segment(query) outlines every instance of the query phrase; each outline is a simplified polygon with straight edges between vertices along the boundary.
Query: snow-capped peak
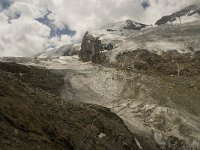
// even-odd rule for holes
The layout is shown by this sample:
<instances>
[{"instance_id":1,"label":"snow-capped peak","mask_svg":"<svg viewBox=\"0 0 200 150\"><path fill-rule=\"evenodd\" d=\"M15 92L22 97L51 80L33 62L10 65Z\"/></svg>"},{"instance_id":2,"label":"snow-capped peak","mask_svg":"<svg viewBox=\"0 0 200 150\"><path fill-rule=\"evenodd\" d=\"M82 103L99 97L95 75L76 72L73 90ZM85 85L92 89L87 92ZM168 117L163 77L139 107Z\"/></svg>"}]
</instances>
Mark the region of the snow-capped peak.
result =
<instances>
[{"instance_id":1,"label":"snow-capped peak","mask_svg":"<svg viewBox=\"0 0 200 150\"><path fill-rule=\"evenodd\" d=\"M195 5L191 5L187 7L170 15L166 16L163 17L156 22L156 25L169 24L179 24L191 22L200 20L200 7L199 7Z\"/></svg>"}]
</instances>

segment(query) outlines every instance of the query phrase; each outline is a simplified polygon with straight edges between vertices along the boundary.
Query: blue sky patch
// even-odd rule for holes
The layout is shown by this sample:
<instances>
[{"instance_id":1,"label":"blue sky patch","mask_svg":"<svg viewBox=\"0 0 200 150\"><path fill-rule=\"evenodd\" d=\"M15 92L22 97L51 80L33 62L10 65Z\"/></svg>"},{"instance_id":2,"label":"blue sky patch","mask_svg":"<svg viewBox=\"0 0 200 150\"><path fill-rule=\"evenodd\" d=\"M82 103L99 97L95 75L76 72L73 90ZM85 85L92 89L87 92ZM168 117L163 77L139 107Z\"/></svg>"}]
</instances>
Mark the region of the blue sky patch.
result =
<instances>
[{"instance_id":1,"label":"blue sky patch","mask_svg":"<svg viewBox=\"0 0 200 150\"><path fill-rule=\"evenodd\" d=\"M51 29L50 36L51 37L59 36L63 35L67 35L71 36L75 35L76 32L69 29L70 28L66 25L65 24L63 28L59 28L54 25L53 20L50 20L48 17L48 15L52 12L48 11L48 13L44 16L40 18L36 19L37 21L47 26Z\"/></svg>"},{"instance_id":2,"label":"blue sky patch","mask_svg":"<svg viewBox=\"0 0 200 150\"><path fill-rule=\"evenodd\" d=\"M10 5L14 2L11 0L0 0L0 11L3 11L1 10L6 9L10 7Z\"/></svg>"},{"instance_id":3,"label":"blue sky patch","mask_svg":"<svg viewBox=\"0 0 200 150\"><path fill-rule=\"evenodd\" d=\"M150 8L150 2L146 0L144 2L143 0L141 4L144 9L148 8L149 6Z\"/></svg>"}]
</instances>

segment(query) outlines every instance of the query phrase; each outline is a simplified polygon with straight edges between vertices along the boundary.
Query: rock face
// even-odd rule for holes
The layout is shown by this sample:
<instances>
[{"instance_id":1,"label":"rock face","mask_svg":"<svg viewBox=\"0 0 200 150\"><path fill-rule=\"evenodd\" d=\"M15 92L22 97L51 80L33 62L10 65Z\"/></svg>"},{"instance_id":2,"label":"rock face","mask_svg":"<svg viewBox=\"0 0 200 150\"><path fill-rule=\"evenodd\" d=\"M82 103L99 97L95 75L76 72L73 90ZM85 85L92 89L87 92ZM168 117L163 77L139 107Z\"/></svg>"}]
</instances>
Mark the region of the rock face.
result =
<instances>
[{"instance_id":1,"label":"rock face","mask_svg":"<svg viewBox=\"0 0 200 150\"><path fill-rule=\"evenodd\" d=\"M139 23L136 22L131 20L127 20L126 22L126 26L124 26L124 29L133 30L141 30L141 29L146 27L147 25Z\"/></svg>"},{"instance_id":2,"label":"rock face","mask_svg":"<svg viewBox=\"0 0 200 150\"><path fill-rule=\"evenodd\" d=\"M80 103L74 103L66 101L50 93L43 88L36 85L31 76L36 80L40 80L40 83L46 82L46 79L41 76L36 77L32 72L36 72L37 68L28 68L24 66L15 64L16 69L12 68L13 64L4 63L7 69L1 66L0 73L0 103L1 101L0 110L0 147L5 150L24 149L37 149L42 150L47 149L58 150L67 149L71 150L86 149L90 150L97 149L103 149L136 150L140 148L137 145L134 137L123 123L123 121L108 109L99 106ZM26 77L30 76L29 81L19 77L21 73L24 73ZM42 74L48 72L48 71L37 70ZM52 74L51 78L61 80ZM26 69L30 69L25 74Z\"/></svg>"},{"instance_id":3,"label":"rock face","mask_svg":"<svg viewBox=\"0 0 200 150\"><path fill-rule=\"evenodd\" d=\"M192 6L189 6L185 8L170 15L166 16L163 17L156 22L156 25L160 25L170 23L168 24L173 23L177 23L179 24L183 23L190 22L198 20L200 20L200 9L199 7L195 5L190 5Z\"/></svg>"},{"instance_id":4,"label":"rock face","mask_svg":"<svg viewBox=\"0 0 200 150\"><path fill-rule=\"evenodd\" d=\"M80 54L79 55L81 60L86 61L91 61L95 63L102 64L108 66L112 66L123 69L135 71L135 70L144 71L147 73L154 73L169 75L175 75L179 76L182 75L191 76L200 74L199 62L199 52L200 40L198 35L200 30L199 26L199 22L189 24L177 25L172 26L168 25L150 28L135 32L135 33L128 36L120 35L122 36L117 35L113 36L111 33L103 34L95 33L94 31L90 33L88 31L83 38ZM178 30L181 29L181 32Z\"/></svg>"},{"instance_id":5,"label":"rock face","mask_svg":"<svg viewBox=\"0 0 200 150\"><path fill-rule=\"evenodd\" d=\"M104 64L109 64L109 59L106 54L116 48L123 40L131 34L133 33L137 33L141 30L146 28L148 26L131 20L127 20L125 21L119 22L112 24L105 25L103 28L97 31L91 32L86 32L82 40L81 49L79 53L79 56L81 60L87 62L87 61L91 61L95 63Z\"/></svg>"},{"instance_id":6,"label":"rock face","mask_svg":"<svg viewBox=\"0 0 200 150\"><path fill-rule=\"evenodd\" d=\"M100 42L102 41L98 39L100 38L96 38L92 36L92 35L87 32L84 36L82 41L81 48L80 53L79 51L79 56L82 61L91 61L95 63L104 63L106 61L106 57L103 52L104 47L102 43ZM113 48L111 47L113 46L109 45L104 46L109 50Z\"/></svg>"}]
</instances>

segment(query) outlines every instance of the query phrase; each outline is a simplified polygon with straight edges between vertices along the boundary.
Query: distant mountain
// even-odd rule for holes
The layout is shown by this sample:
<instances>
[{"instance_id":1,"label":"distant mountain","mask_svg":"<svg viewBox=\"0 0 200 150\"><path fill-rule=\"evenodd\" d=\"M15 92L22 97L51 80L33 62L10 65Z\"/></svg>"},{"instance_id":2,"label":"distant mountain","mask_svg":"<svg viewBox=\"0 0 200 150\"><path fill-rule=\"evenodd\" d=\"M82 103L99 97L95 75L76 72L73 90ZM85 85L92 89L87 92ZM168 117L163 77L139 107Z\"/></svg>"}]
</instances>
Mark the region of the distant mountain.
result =
<instances>
[{"instance_id":1,"label":"distant mountain","mask_svg":"<svg viewBox=\"0 0 200 150\"><path fill-rule=\"evenodd\" d=\"M141 30L141 29L146 27L147 25L140 23L130 20L126 20L126 25L122 28L130 30Z\"/></svg>"},{"instance_id":2,"label":"distant mountain","mask_svg":"<svg viewBox=\"0 0 200 150\"><path fill-rule=\"evenodd\" d=\"M125 37L131 34L139 31L146 28L147 27L149 26L132 20L123 20L121 21L107 24L103 26L98 30L95 30L94 32L94 36L100 37L99 36L103 37L101 36L107 36L105 37L109 36L109 38L114 37L112 38L117 38L119 40L118 38L120 37L121 38Z\"/></svg>"},{"instance_id":3,"label":"distant mountain","mask_svg":"<svg viewBox=\"0 0 200 150\"><path fill-rule=\"evenodd\" d=\"M111 23L104 26L101 28L107 28L108 31L115 31L122 30L120 31L125 30L140 30L146 27L147 27L147 25L131 20L125 20L123 21L118 22L114 23Z\"/></svg>"},{"instance_id":4,"label":"distant mountain","mask_svg":"<svg viewBox=\"0 0 200 150\"><path fill-rule=\"evenodd\" d=\"M180 24L184 23L191 22L195 21L200 20L200 7L199 7L195 5L191 5L187 7L170 15L166 16L163 17L156 22L156 25L169 24Z\"/></svg>"},{"instance_id":5,"label":"distant mountain","mask_svg":"<svg viewBox=\"0 0 200 150\"><path fill-rule=\"evenodd\" d=\"M70 45L65 45L59 48L55 48L50 50L44 51L37 55L36 58L42 59L45 60L56 58L58 58L62 56L71 56L78 55L80 48L80 44L68 44Z\"/></svg>"}]
</instances>

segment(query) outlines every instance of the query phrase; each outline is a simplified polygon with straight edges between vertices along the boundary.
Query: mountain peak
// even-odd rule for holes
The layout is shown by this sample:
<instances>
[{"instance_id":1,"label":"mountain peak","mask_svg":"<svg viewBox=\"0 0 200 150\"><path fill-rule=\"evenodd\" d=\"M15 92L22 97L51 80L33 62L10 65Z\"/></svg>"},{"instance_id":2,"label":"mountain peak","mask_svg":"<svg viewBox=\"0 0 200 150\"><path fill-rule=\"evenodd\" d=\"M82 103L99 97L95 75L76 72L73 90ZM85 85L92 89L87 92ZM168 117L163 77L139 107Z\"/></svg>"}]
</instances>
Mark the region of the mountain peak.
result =
<instances>
[{"instance_id":1,"label":"mountain peak","mask_svg":"<svg viewBox=\"0 0 200 150\"><path fill-rule=\"evenodd\" d=\"M125 24L124 29L135 30L141 30L141 29L146 27L147 25L140 23L130 20L126 20L126 26Z\"/></svg>"},{"instance_id":2,"label":"mountain peak","mask_svg":"<svg viewBox=\"0 0 200 150\"><path fill-rule=\"evenodd\" d=\"M156 25L169 24L180 24L184 23L191 22L195 21L200 20L200 7L199 7L196 5L192 5L188 6L179 11L176 12L170 15L165 16L160 19L156 22Z\"/></svg>"}]
</instances>

